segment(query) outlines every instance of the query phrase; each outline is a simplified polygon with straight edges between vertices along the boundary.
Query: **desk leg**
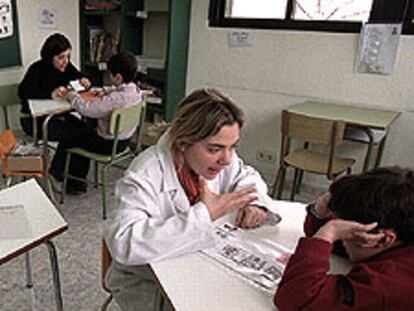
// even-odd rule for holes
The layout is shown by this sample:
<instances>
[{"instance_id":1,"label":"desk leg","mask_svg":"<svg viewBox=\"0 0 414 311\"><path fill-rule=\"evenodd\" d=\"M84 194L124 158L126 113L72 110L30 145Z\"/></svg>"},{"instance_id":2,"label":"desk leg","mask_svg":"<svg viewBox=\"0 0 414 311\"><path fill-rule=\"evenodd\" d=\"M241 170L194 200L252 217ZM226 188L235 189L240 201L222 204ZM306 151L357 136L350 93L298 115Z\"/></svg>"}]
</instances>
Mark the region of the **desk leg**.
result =
<instances>
[{"instance_id":1,"label":"desk leg","mask_svg":"<svg viewBox=\"0 0 414 311\"><path fill-rule=\"evenodd\" d=\"M57 308L58 311L63 311L63 301L61 291L60 279L58 263L56 249L52 241L46 241L45 243L49 251L49 253L51 265L53 275L53 279L55 292L55 297Z\"/></svg>"},{"instance_id":2,"label":"desk leg","mask_svg":"<svg viewBox=\"0 0 414 311\"><path fill-rule=\"evenodd\" d=\"M386 134L381 141L379 145L376 159L374 168L375 167L376 168L380 166L382 160L383 152L384 150L387 137L388 134Z\"/></svg>"},{"instance_id":3,"label":"desk leg","mask_svg":"<svg viewBox=\"0 0 414 311\"><path fill-rule=\"evenodd\" d=\"M368 144L367 151L362 171L363 172L367 171L369 168L369 164L370 164L373 147L375 143L373 134L370 129L366 128L368 129L364 129L366 134L367 134L369 140Z\"/></svg>"},{"instance_id":4,"label":"desk leg","mask_svg":"<svg viewBox=\"0 0 414 311\"><path fill-rule=\"evenodd\" d=\"M27 288L31 288L33 287L32 274L31 264L30 251L29 251L25 253L25 257L26 271L26 278L27 282L26 286Z\"/></svg>"},{"instance_id":5,"label":"desk leg","mask_svg":"<svg viewBox=\"0 0 414 311\"><path fill-rule=\"evenodd\" d=\"M50 180L49 175L49 159L48 138L48 124L49 120L54 116L52 115L48 115L50 116L47 116L42 125L43 152L44 172L44 181L46 185L49 195L53 204L56 204L57 201L56 201Z\"/></svg>"}]
</instances>

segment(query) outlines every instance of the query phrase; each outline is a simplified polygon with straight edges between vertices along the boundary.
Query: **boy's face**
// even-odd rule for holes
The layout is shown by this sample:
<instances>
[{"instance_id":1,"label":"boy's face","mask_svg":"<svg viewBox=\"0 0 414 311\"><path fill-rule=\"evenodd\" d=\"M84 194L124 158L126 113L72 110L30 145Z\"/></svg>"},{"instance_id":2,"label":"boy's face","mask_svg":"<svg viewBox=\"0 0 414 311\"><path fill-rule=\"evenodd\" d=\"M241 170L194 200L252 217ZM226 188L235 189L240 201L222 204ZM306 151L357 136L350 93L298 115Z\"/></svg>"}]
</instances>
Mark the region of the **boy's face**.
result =
<instances>
[{"instance_id":1,"label":"boy's face","mask_svg":"<svg viewBox=\"0 0 414 311\"><path fill-rule=\"evenodd\" d=\"M111 72L109 75L111 83L115 85L116 86L118 86L122 84L123 83L123 79L121 75L118 73L114 75Z\"/></svg>"}]
</instances>

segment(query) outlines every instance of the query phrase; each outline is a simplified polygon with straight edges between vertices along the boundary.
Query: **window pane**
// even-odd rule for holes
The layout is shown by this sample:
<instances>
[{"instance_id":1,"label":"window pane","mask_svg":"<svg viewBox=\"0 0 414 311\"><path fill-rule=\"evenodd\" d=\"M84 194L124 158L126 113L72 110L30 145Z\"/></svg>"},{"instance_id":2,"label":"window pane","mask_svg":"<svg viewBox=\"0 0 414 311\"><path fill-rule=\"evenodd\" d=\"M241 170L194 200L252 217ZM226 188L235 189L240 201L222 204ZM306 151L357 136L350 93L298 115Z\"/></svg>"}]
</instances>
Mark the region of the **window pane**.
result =
<instances>
[{"instance_id":1,"label":"window pane","mask_svg":"<svg viewBox=\"0 0 414 311\"><path fill-rule=\"evenodd\" d=\"M360 21L365 22L368 20L373 0L295 0L293 19L301 20L332 21Z\"/></svg>"},{"instance_id":2,"label":"window pane","mask_svg":"<svg viewBox=\"0 0 414 311\"><path fill-rule=\"evenodd\" d=\"M235 18L273 18L281 19L285 18L285 13L287 4L287 0L226 0L226 17Z\"/></svg>"}]
</instances>

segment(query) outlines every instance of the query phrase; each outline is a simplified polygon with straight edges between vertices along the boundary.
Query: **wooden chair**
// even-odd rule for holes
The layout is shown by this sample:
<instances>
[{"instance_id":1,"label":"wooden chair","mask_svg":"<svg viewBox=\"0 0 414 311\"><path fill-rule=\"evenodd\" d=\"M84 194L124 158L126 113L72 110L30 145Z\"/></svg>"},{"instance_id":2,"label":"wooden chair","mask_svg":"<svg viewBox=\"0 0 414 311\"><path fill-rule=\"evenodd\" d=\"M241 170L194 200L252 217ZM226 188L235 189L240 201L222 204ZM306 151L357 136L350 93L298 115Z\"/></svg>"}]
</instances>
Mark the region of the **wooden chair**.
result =
<instances>
[{"instance_id":1,"label":"wooden chair","mask_svg":"<svg viewBox=\"0 0 414 311\"><path fill-rule=\"evenodd\" d=\"M6 129L11 129L16 138L20 139L26 142L32 142L33 138L25 133L20 127L13 128L11 120L14 116L17 118L24 115L20 112L20 100L18 96L18 84L11 84L7 85L0 86L0 106L2 109L4 124ZM13 112L18 110L20 115L14 115L13 116Z\"/></svg>"},{"instance_id":2,"label":"wooden chair","mask_svg":"<svg viewBox=\"0 0 414 311\"><path fill-rule=\"evenodd\" d=\"M112 261L112 258L108 248L106 244L105 240L102 241L101 263L101 279L102 287L109 295L106 299L101 307L101 311L105 311L110 303L112 301L113 297L109 289L106 287L105 280L107 272Z\"/></svg>"},{"instance_id":3,"label":"wooden chair","mask_svg":"<svg viewBox=\"0 0 414 311\"><path fill-rule=\"evenodd\" d=\"M279 161L279 166L273 186L272 191L273 198L277 192L277 198L280 199L282 194L284 183L286 169L290 166L295 168L295 172L290 199L294 200L299 174L301 172L307 172L316 174L325 175L329 180L333 180L339 175L345 172L350 173L352 166L355 162L354 159L339 157L335 156L336 147L342 143L344 135L345 124L343 121L317 118L299 114L282 111L281 132L281 145ZM310 149L308 144L317 145L324 145L328 147L328 153L324 153ZM299 147L291 151L290 146L294 141L304 143L303 147Z\"/></svg>"},{"instance_id":4,"label":"wooden chair","mask_svg":"<svg viewBox=\"0 0 414 311\"><path fill-rule=\"evenodd\" d=\"M111 115L110 124L110 132L114 139L112 149L112 153L109 155L96 153L85 150L81 148L72 148L67 150L67 154L65 166L63 189L67 189L66 188L68 178L82 181L91 182L96 185L102 185L102 199L103 219L106 219L106 176L107 168L112 166L120 168L125 168L124 166L120 166L119 163L136 156L141 149L142 132L145 115L145 101L130 107L116 109ZM77 177L69 174L70 159L72 154L85 157L95 162L95 177L94 181ZM133 128L137 128L135 144L133 148L128 147L127 149L121 152L116 152L118 143L118 134ZM101 164L101 181L98 180L98 164ZM64 199L63 196L64 190L61 198L62 204Z\"/></svg>"}]
</instances>

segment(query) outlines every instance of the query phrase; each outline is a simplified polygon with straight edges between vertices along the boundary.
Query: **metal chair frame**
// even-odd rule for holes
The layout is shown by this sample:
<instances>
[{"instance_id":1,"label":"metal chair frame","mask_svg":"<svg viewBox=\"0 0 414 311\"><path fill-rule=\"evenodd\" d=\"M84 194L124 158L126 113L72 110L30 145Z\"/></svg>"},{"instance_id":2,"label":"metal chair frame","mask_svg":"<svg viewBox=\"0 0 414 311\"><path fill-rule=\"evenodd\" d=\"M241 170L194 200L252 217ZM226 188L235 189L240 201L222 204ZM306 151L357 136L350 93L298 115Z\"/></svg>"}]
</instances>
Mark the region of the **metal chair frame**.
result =
<instances>
[{"instance_id":1,"label":"metal chair frame","mask_svg":"<svg viewBox=\"0 0 414 311\"><path fill-rule=\"evenodd\" d=\"M112 149L112 153L109 155L101 154L87 151L81 148L72 148L67 150L67 154L64 173L63 189L66 189L67 181L69 179L84 181L94 184L96 186L102 186L102 205L103 219L106 219L107 215L106 210L106 177L107 168L111 166L119 168L125 168L125 166L119 165L119 163L136 156L141 150L141 144L143 132L143 125L145 117L145 101L131 107L126 107L117 109L112 113L110 123L110 132L114 137ZM83 157L85 157L95 162L95 172L93 181L77 177L69 174L69 168L72 153ZM134 148L129 147L125 150L121 152L116 152L119 139L119 133L132 128L137 128L135 144ZM101 164L101 177L99 182L98 173L98 164ZM64 198L64 191L62 191L61 201L63 204ZM130 118L131 115L135 115L137 118ZM128 118L124 116L129 116Z\"/></svg>"}]
</instances>

